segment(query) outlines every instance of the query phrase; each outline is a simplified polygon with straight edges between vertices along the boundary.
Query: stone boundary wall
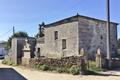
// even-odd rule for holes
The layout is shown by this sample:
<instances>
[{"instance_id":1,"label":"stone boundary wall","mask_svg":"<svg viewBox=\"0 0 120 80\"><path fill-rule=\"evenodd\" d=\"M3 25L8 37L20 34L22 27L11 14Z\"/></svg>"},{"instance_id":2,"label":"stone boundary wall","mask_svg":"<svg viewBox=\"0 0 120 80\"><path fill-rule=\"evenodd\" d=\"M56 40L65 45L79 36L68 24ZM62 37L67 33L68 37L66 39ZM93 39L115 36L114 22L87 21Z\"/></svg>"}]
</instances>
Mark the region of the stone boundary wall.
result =
<instances>
[{"instance_id":1,"label":"stone boundary wall","mask_svg":"<svg viewBox=\"0 0 120 80\"><path fill-rule=\"evenodd\" d=\"M30 59L30 65L28 66L33 67L34 67L34 65L38 64L42 65L45 64L49 66L60 67L64 67L69 68L74 65L78 66L79 68L81 66L81 62L84 62L84 58L83 60L82 57L78 56L80 57L76 56L77 57L74 56L70 56L72 57L67 57L59 59L46 58L34 59Z\"/></svg>"}]
</instances>

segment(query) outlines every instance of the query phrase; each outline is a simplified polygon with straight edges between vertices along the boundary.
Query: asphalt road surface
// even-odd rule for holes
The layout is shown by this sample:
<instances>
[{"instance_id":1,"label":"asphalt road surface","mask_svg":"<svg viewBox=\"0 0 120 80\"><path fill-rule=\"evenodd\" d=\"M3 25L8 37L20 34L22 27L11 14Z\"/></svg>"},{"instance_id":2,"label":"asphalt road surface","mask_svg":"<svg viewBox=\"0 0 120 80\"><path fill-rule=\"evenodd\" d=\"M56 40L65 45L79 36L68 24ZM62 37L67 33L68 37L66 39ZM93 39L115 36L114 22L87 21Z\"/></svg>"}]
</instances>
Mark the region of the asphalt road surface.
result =
<instances>
[{"instance_id":1,"label":"asphalt road surface","mask_svg":"<svg viewBox=\"0 0 120 80\"><path fill-rule=\"evenodd\" d=\"M25 78L12 68L0 68L0 80L28 80Z\"/></svg>"}]
</instances>

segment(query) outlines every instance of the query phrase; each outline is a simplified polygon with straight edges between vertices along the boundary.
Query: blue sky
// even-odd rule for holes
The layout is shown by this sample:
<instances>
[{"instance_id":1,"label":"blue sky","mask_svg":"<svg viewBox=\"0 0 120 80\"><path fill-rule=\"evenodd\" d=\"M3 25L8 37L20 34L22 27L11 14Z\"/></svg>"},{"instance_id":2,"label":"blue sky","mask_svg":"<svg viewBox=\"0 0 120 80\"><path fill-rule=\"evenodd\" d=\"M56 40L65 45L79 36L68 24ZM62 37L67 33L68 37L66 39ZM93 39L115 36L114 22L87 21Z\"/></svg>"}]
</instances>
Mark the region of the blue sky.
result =
<instances>
[{"instance_id":1,"label":"blue sky","mask_svg":"<svg viewBox=\"0 0 120 80\"><path fill-rule=\"evenodd\" d=\"M30 36L34 36L38 31L38 24L44 21L45 23L49 23L60 20L61 19L75 15L78 13L81 15L89 16L91 17L105 20L106 18L106 0L0 0L0 40L7 40L10 35L11 37L12 32L11 28L13 27L11 26L15 26L16 31L23 31L27 32ZM120 4L120 0L111 0L111 21L113 21L119 23L120 23ZM118 36L120 39L120 26L118 26Z\"/></svg>"}]
</instances>

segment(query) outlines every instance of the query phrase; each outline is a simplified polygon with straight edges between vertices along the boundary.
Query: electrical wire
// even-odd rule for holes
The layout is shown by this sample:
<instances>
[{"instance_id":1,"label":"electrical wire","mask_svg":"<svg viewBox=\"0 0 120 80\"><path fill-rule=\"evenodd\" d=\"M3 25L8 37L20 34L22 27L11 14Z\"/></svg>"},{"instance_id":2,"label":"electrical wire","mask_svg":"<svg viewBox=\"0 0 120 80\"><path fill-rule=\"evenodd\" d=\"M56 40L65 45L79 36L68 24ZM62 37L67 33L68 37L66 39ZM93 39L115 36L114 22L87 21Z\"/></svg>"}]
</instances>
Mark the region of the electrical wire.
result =
<instances>
[{"instance_id":1,"label":"electrical wire","mask_svg":"<svg viewBox=\"0 0 120 80\"><path fill-rule=\"evenodd\" d=\"M14 29L12 28L10 29L6 32L0 35L0 37L2 37L6 35Z\"/></svg>"}]
</instances>

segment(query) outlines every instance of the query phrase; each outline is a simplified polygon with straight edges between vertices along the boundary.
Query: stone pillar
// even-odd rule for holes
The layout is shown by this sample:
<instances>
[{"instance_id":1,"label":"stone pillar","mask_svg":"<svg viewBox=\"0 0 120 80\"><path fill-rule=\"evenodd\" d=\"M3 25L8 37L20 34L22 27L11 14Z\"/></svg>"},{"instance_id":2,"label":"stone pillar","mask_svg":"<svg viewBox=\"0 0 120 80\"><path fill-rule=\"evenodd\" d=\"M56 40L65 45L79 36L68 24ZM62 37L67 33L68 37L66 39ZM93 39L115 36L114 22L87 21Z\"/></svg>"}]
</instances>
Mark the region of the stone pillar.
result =
<instances>
[{"instance_id":1,"label":"stone pillar","mask_svg":"<svg viewBox=\"0 0 120 80\"><path fill-rule=\"evenodd\" d=\"M96 67L101 68L102 68L102 58L101 51L98 47L96 57Z\"/></svg>"},{"instance_id":2,"label":"stone pillar","mask_svg":"<svg viewBox=\"0 0 120 80\"><path fill-rule=\"evenodd\" d=\"M10 54L8 53L10 55L9 58L10 56L10 61L16 65L21 63L21 61L23 50L22 50L24 45L25 39L26 38L12 38L11 50Z\"/></svg>"},{"instance_id":3,"label":"stone pillar","mask_svg":"<svg viewBox=\"0 0 120 80\"><path fill-rule=\"evenodd\" d=\"M17 51L18 47L18 42L17 38L13 38L12 41L12 45L11 43L12 47L11 49L12 51L11 55L12 54L10 57L10 61L13 62L16 66L18 63L18 49ZM12 60L13 61L11 61L11 60Z\"/></svg>"},{"instance_id":4,"label":"stone pillar","mask_svg":"<svg viewBox=\"0 0 120 80\"><path fill-rule=\"evenodd\" d=\"M80 50L81 62L79 63L81 63L80 67L81 69L80 74L83 74L81 75L85 74L86 68L87 70L86 65L85 56L85 52L83 48Z\"/></svg>"},{"instance_id":5,"label":"stone pillar","mask_svg":"<svg viewBox=\"0 0 120 80\"><path fill-rule=\"evenodd\" d=\"M22 61L22 65L26 65L24 66L29 65L29 63L31 56L31 47L30 49L31 46L28 42L28 40L26 38L25 43L23 50L23 54Z\"/></svg>"},{"instance_id":6,"label":"stone pillar","mask_svg":"<svg viewBox=\"0 0 120 80\"><path fill-rule=\"evenodd\" d=\"M80 50L80 56L85 57L85 52L83 48Z\"/></svg>"},{"instance_id":7,"label":"stone pillar","mask_svg":"<svg viewBox=\"0 0 120 80\"><path fill-rule=\"evenodd\" d=\"M38 53L38 48L36 48L35 54L35 58L38 59L40 58L40 53Z\"/></svg>"}]
</instances>

